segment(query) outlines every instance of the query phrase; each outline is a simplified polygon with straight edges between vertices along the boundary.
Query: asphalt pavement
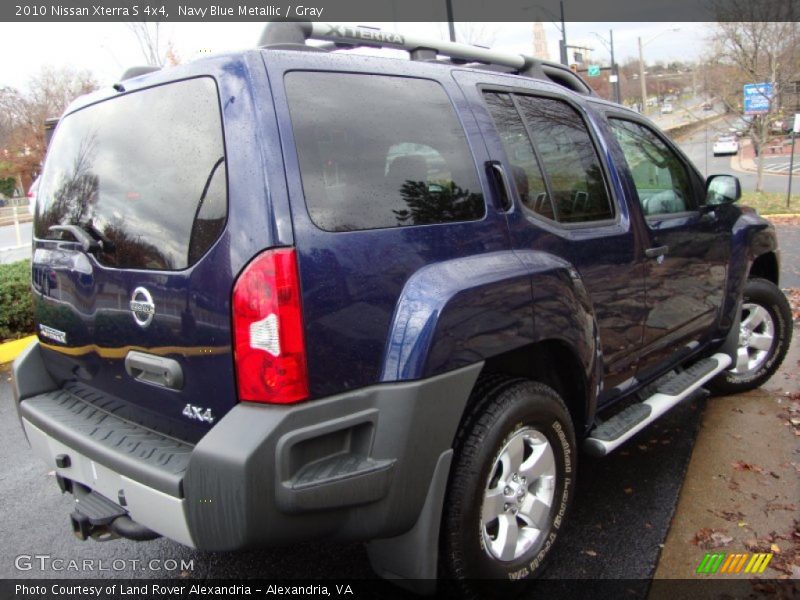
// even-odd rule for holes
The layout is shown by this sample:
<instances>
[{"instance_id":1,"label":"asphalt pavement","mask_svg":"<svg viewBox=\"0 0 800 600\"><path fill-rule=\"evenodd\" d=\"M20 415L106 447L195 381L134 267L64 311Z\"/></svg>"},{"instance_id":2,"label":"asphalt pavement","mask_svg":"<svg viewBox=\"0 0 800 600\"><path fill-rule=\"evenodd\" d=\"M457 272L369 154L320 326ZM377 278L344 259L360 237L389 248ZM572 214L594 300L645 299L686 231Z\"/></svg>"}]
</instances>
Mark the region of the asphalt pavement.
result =
<instances>
[{"instance_id":1,"label":"asphalt pavement","mask_svg":"<svg viewBox=\"0 0 800 600\"><path fill-rule=\"evenodd\" d=\"M79 541L71 533L68 516L72 509L70 495L61 495L51 470L31 454L14 411L7 372L0 382L0 479L4 519L0 520L0 578L100 578L119 577L142 578L255 578L305 579L316 578L363 579L374 578L362 544L308 543L282 549L228 553L199 552L164 539L148 542L117 540L107 542ZM609 458L597 459L583 455L579 457L577 489L573 509L545 576L549 578L648 578L653 574L678 498L703 408L701 402L681 405ZM19 570L31 564L31 559L16 559L22 555L46 555L52 558L93 560L96 569L101 558L108 571L42 571L35 559L30 570ZM192 568L166 571L173 564L167 561L192 561Z\"/></svg>"},{"instance_id":2,"label":"asphalt pavement","mask_svg":"<svg viewBox=\"0 0 800 600\"><path fill-rule=\"evenodd\" d=\"M0 264L15 262L26 258L30 258L31 254L32 228L32 222L18 224L19 236L17 232L17 226L11 225L0 227Z\"/></svg>"},{"instance_id":3,"label":"asphalt pavement","mask_svg":"<svg viewBox=\"0 0 800 600\"><path fill-rule=\"evenodd\" d=\"M730 129L741 126L737 117L723 117L718 120L696 130L690 134L678 140L678 144L704 176L714 174L727 173L736 175L740 180L743 191L755 191L757 176L755 172L734 169L732 157L728 156L713 156L712 147L714 142L718 136L730 133ZM763 180L763 191L768 192L786 193L788 181L787 173L775 173L766 171ZM793 193L800 193L800 178L795 176ZM776 157L767 159L770 165L775 161L788 161L788 158ZM800 161L800 157L795 157L796 161Z\"/></svg>"}]
</instances>

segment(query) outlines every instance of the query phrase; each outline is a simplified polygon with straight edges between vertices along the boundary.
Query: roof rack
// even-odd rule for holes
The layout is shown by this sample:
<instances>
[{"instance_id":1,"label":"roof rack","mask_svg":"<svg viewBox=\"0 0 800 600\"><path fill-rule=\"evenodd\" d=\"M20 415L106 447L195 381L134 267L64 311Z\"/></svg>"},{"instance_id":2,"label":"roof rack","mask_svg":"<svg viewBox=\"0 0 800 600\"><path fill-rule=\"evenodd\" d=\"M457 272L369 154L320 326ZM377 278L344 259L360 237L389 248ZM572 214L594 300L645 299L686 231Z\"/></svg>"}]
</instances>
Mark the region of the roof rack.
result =
<instances>
[{"instance_id":1,"label":"roof rack","mask_svg":"<svg viewBox=\"0 0 800 600\"><path fill-rule=\"evenodd\" d=\"M322 50L333 50L359 47L392 48L407 51L411 60L431 62L442 62L441 57L445 57L446 64L458 64L473 67L501 67L515 74L556 83L583 95L593 95L591 88L575 73L563 65L519 54L501 52L481 47L396 33L368 27L309 22L270 22L265 27L258 45L263 48ZM308 39L321 40L330 42L322 47L305 45Z\"/></svg>"}]
</instances>

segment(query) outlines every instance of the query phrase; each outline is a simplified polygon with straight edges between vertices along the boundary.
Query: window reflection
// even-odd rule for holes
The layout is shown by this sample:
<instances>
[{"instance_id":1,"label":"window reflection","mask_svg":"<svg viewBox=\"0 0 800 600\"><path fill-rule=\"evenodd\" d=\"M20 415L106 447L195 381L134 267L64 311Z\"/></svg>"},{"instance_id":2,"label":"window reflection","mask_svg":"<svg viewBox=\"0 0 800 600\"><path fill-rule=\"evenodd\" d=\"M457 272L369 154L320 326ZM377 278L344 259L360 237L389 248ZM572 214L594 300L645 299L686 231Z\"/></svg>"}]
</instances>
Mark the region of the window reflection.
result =
<instances>
[{"instance_id":1,"label":"window reflection","mask_svg":"<svg viewBox=\"0 0 800 600\"><path fill-rule=\"evenodd\" d=\"M310 216L316 225L328 231L344 231L482 219L485 208L475 166L463 130L443 89L433 81L396 77L335 73L292 72L286 75L286 85L305 198Z\"/></svg>"},{"instance_id":2,"label":"window reflection","mask_svg":"<svg viewBox=\"0 0 800 600\"><path fill-rule=\"evenodd\" d=\"M81 110L63 119L51 147L39 193L41 200L36 227L36 237L70 239L69 234L48 231L52 225L77 225L105 243L96 258L103 264L120 268L183 269L197 261L223 231L227 213L227 189L217 91L212 79L201 78L174 83L116 97Z\"/></svg>"}]
</instances>

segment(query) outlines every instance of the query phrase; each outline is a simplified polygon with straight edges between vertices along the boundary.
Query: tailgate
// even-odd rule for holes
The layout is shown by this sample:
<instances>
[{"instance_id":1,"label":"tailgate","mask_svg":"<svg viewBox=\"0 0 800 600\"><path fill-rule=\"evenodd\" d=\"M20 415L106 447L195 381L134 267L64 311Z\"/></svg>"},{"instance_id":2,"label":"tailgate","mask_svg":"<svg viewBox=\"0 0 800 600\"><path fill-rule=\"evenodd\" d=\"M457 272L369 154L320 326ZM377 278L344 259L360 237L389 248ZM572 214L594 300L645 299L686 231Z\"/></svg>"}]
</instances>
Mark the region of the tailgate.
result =
<instances>
[{"instance_id":1,"label":"tailgate","mask_svg":"<svg viewBox=\"0 0 800 600\"><path fill-rule=\"evenodd\" d=\"M228 209L225 150L217 86L211 77L197 77L123 94L76 111L63 118L52 141L39 189L32 270L37 330L47 368L62 387L69 384L72 393L124 419L190 442L199 439L236 401L231 351L230 295L233 279L224 243Z\"/></svg>"}]
</instances>

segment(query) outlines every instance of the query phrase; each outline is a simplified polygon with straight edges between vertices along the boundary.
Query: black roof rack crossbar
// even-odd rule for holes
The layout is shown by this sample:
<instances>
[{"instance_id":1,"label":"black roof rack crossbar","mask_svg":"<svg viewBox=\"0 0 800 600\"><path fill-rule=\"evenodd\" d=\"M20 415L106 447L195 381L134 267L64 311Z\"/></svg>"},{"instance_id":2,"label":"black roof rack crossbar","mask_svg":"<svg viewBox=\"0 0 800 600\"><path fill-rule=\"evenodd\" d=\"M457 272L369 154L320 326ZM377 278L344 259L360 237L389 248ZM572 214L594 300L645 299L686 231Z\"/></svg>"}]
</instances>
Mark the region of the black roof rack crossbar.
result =
<instances>
[{"instance_id":1,"label":"black roof rack crossbar","mask_svg":"<svg viewBox=\"0 0 800 600\"><path fill-rule=\"evenodd\" d=\"M391 32L368 27L310 22L270 22L265 27L259 42L259 48L283 48L301 46L309 39L327 41L323 48L332 50L365 46L406 50L412 60L436 61L439 56L447 58L454 64L472 64L504 67L517 74L533 78L557 83L580 94L593 95L592 90L579 76L563 65L519 54L502 52L477 46Z\"/></svg>"}]
</instances>

